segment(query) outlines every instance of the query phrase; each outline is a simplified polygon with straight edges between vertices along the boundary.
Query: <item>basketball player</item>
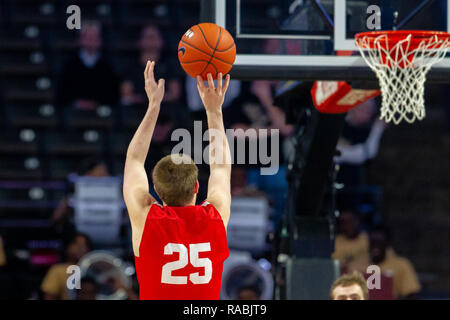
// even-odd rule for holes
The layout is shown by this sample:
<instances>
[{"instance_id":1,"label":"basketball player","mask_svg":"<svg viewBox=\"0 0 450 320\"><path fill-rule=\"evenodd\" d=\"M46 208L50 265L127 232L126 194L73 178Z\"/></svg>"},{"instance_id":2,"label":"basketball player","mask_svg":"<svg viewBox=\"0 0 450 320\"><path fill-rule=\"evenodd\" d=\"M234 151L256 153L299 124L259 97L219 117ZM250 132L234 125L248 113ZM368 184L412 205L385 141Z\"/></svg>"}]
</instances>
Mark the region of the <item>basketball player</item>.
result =
<instances>
[{"instance_id":1,"label":"basketball player","mask_svg":"<svg viewBox=\"0 0 450 320\"><path fill-rule=\"evenodd\" d=\"M361 273L355 271L351 274L346 274L337 279L333 284L330 292L330 296L331 300L369 300L369 294L367 285L365 280Z\"/></svg>"},{"instance_id":2,"label":"basketball player","mask_svg":"<svg viewBox=\"0 0 450 320\"><path fill-rule=\"evenodd\" d=\"M149 184L144 166L164 93L164 78L156 82L154 78L155 62L148 62L145 71L145 87L149 102L148 109L128 148L125 166L123 192L132 227L132 239L137 275L140 287L140 299L173 300L177 299L192 300L219 300L223 263L229 254L226 237L226 228L229 220L231 199L230 188L231 158L228 144L225 134L221 109L230 79L228 74L222 87L222 74L218 75L216 89L211 74L208 74L208 87L199 76L197 82L198 90L206 111L209 130L214 128L214 134L210 133L210 175L208 185L207 199L200 205L195 205L199 188L197 167L189 156L175 154L164 157L154 166L152 174L154 188L163 204L159 204L149 193Z\"/></svg>"}]
</instances>

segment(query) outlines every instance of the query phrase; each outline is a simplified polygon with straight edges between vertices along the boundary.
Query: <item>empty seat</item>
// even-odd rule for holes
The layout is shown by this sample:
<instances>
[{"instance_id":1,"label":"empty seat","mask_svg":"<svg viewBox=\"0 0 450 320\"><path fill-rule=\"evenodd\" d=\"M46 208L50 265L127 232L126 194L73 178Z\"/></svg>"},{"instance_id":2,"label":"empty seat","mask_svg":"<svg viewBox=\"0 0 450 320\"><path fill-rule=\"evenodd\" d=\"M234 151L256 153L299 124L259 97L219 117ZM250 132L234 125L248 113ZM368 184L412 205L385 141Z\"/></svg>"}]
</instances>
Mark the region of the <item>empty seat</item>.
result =
<instances>
[{"instance_id":1,"label":"empty seat","mask_svg":"<svg viewBox=\"0 0 450 320\"><path fill-rule=\"evenodd\" d=\"M125 130L136 130L141 122L145 114L146 110L146 108L140 107L135 107L133 106L127 107L124 106L120 108L120 116L121 124Z\"/></svg>"},{"instance_id":2,"label":"empty seat","mask_svg":"<svg viewBox=\"0 0 450 320\"><path fill-rule=\"evenodd\" d=\"M70 128L74 128L76 129L80 128L99 129L111 129L115 124L115 111L113 107L107 106L100 106L93 110L82 110L76 109L72 107L66 107L64 110L64 121L66 125Z\"/></svg>"},{"instance_id":3,"label":"empty seat","mask_svg":"<svg viewBox=\"0 0 450 320\"><path fill-rule=\"evenodd\" d=\"M43 166L42 161L39 157L33 156L8 156L10 157L1 156L0 159L1 166L0 167L0 179L19 180L37 180L44 179L45 174Z\"/></svg>"},{"instance_id":4,"label":"empty seat","mask_svg":"<svg viewBox=\"0 0 450 320\"><path fill-rule=\"evenodd\" d=\"M104 141L105 141L104 136L101 132L94 130L85 130L83 131L66 133L56 132L50 132L45 134L44 139L44 149L47 154L52 155L65 155L69 156L96 155L103 153Z\"/></svg>"},{"instance_id":5,"label":"empty seat","mask_svg":"<svg viewBox=\"0 0 450 320\"><path fill-rule=\"evenodd\" d=\"M185 30L190 27L199 23L200 17L200 2L193 0L178 0L178 3L176 5L177 10L176 14L178 23L181 28Z\"/></svg>"},{"instance_id":6,"label":"empty seat","mask_svg":"<svg viewBox=\"0 0 450 320\"><path fill-rule=\"evenodd\" d=\"M111 168L112 174L118 176L123 175L124 171L125 160L125 156L117 156L112 158L112 164Z\"/></svg>"},{"instance_id":7,"label":"empty seat","mask_svg":"<svg viewBox=\"0 0 450 320\"><path fill-rule=\"evenodd\" d=\"M8 8L10 19L12 23L23 23L23 22L48 25L49 24L53 24L56 22L59 8L57 2L45 0L19 0L15 1L11 1Z\"/></svg>"},{"instance_id":8,"label":"empty seat","mask_svg":"<svg viewBox=\"0 0 450 320\"><path fill-rule=\"evenodd\" d=\"M39 150L40 134L36 130L28 128L24 128L20 130L4 133L0 137L0 155L34 155L38 154Z\"/></svg>"},{"instance_id":9,"label":"empty seat","mask_svg":"<svg viewBox=\"0 0 450 320\"><path fill-rule=\"evenodd\" d=\"M16 23L3 28L0 31L0 35L3 39L1 47L7 46L11 42L28 42L31 44L35 44L37 43L42 44L42 40L44 36L45 32L43 27L32 23Z\"/></svg>"},{"instance_id":10,"label":"empty seat","mask_svg":"<svg viewBox=\"0 0 450 320\"><path fill-rule=\"evenodd\" d=\"M50 90L45 91L28 89L29 90L19 89L9 89L5 91L5 99L8 104L24 103L37 104L47 103L53 101L54 97L54 92Z\"/></svg>"},{"instance_id":11,"label":"empty seat","mask_svg":"<svg viewBox=\"0 0 450 320\"><path fill-rule=\"evenodd\" d=\"M36 66L40 66L44 65L47 66L47 58L42 49L7 48L2 48L4 49L0 49L0 58L2 62L4 68L6 66L24 66L32 68Z\"/></svg>"},{"instance_id":12,"label":"empty seat","mask_svg":"<svg viewBox=\"0 0 450 320\"><path fill-rule=\"evenodd\" d=\"M18 210L28 208L30 218L34 215L34 209L41 208L48 209L48 208L52 209L56 207L65 194L65 184L56 182L42 182L24 181L20 182L0 181L0 206L3 208L9 208Z\"/></svg>"},{"instance_id":13,"label":"empty seat","mask_svg":"<svg viewBox=\"0 0 450 320\"><path fill-rule=\"evenodd\" d=\"M57 156L49 158L47 162L47 175L48 179L53 180L63 180L67 179L70 174L75 174L79 175L83 173L82 171L85 170L85 160L88 159L88 156L82 156Z\"/></svg>"},{"instance_id":14,"label":"empty seat","mask_svg":"<svg viewBox=\"0 0 450 320\"><path fill-rule=\"evenodd\" d=\"M134 134L134 133L130 132L126 131L128 132L115 132L110 134L109 139L109 149L112 154L115 155L121 156L125 156L130 142Z\"/></svg>"},{"instance_id":15,"label":"empty seat","mask_svg":"<svg viewBox=\"0 0 450 320\"><path fill-rule=\"evenodd\" d=\"M176 22L174 6L173 2L162 0L131 0L124 2L121 12L121 21L126 25L145 25L150 22L165 26L173 25L175 20ZM133 16L133 19L128 18Z\"/></svg>"},{"instance_id":16,"label":"empty seat","mask_svg":"<svg viewBox=\"0 0 450 320\"><path fill-rule=\"evenodd\" d=\"M43 102L49 102L53 100L54 94L53 86L54 86L52 79L48 76L44 74L30 74L17 73L8 75L7 80L3 81L5 99L7 104L13 105L18 103L29 102L35 104L39 104Z\"/></svg>"},{"instance_id":17,"label":"empty seat","mask_svg":"<svg viewBox=\"0 0 450 320\"><path fill-rule=\"evenodd\" d=\"M54 128L58 125L59 121L57 114L53 105L49 104L41 104L43 105L35 106L26 105L24 106L6 106L6 112L7 120L10 125L14 127L21 128L27 127L42 128Z\"/></svg>"},{"instance_id":18,"label":"empty seat","mask_svg":"<svg viewBox=\"0 0 450 320\"><path fill-rule=\"evenodd\" d=\"M88 20L92 20L94 19L100 21L103 25L108 25L112 24L117 11L115 1L111 0L79 0L75 2L70 0L68 1L63 1L61 5L64 9L64 13L67 7L74 4L78 5L81 9L82 19Z\"/></svg>"}]
</instances>

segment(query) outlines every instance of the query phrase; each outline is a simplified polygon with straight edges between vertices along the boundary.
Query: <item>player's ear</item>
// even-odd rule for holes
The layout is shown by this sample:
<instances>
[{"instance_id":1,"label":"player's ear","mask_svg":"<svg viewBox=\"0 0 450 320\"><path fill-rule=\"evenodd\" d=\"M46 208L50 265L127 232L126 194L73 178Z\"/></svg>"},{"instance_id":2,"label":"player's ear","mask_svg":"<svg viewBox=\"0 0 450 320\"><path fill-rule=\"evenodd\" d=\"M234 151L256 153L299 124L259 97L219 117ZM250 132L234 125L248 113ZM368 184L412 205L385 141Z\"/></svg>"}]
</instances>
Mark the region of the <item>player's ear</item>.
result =
<instances>
[{"instance_id":1,"label":"player's ear","mask_svg":"<svg viewBox=\"0 0 450 320\"><path fill-rule=\"evenodd\" d=\"M199 184L198 180L197 180L194 186L194 194L197 194L199 190Z\"/></svg>"}]
</instances>

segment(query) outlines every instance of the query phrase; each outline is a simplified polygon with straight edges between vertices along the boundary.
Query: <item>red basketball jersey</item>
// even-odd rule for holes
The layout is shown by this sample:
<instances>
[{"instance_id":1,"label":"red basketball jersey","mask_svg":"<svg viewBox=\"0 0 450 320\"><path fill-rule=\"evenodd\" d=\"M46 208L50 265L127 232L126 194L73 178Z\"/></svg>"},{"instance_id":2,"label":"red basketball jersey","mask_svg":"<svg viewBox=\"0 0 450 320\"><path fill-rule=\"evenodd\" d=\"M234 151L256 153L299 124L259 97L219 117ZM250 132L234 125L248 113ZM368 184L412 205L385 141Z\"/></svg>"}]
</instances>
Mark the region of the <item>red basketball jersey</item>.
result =
<instances>
[{"instance_id":1,"label":"red basketball jersey","mask_svg":"<svg viewBox=\"0 0 450 320\"><path fill-rule=\"evenodd\" d=\"M139 249L139 257L135 257L136 269L140 290L140 300L218 300L220 296L221 282L224 261L229 255L225 227L218 211L211 204L205 202L200 206L172 207L153 204L148 213Z\"/></svg>"}]
</instances>

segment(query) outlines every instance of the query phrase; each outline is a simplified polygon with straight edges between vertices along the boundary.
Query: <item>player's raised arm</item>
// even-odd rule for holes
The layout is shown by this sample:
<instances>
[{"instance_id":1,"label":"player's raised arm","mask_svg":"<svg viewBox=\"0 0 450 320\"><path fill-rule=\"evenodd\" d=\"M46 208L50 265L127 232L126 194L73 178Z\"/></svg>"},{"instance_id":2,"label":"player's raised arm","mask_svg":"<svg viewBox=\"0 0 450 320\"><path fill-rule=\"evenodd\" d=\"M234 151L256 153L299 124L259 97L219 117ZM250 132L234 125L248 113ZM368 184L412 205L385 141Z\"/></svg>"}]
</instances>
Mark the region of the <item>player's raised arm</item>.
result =
<instances>
[{"instance_id":1,"label":"player's raised arm","mask_svg":"<svg viewBox=\"0 0 450 320\"><path fill-rule=\"evenodd\" d=\"M230 214L231 196L230 184L231 174L231 157L228 142L225 133L222 114L222 106L229 83L230 79L229 75L226 76L225 82L222 86L222 74L219 73L217 81L217 87L215 87L211 74L207 74L208 82L207 87L200 76L197 77L197 84L199 93L206 110L210 141L209 159L210 165L210 175L208 185L207 201L213 205L219 212L223 220L226 228L228 223Z\"/></svg>"},{"instance_id":2,"label":"player's raised arm","mask_svg":"<svg viewBox=\"0 0 450 320\"><path fill-rule=\"evenodd\" d=\"M157 83L154 78L154 72L155 62L148 61L144 72L145 82L145 88L149 101L148 109L142 121L132 139L128 147L125 165L124 174L123 196L129 213L131 222L133 227L143 226L145 222L146 210L155 200L149 193L149 185L147 175L144 166L153 133L159 113L160 105L164 95L164 79L160 79Z\"/></svg>"}]
</instances>

